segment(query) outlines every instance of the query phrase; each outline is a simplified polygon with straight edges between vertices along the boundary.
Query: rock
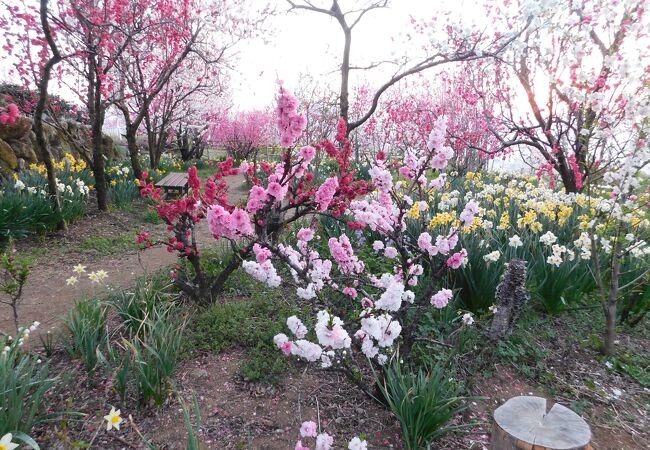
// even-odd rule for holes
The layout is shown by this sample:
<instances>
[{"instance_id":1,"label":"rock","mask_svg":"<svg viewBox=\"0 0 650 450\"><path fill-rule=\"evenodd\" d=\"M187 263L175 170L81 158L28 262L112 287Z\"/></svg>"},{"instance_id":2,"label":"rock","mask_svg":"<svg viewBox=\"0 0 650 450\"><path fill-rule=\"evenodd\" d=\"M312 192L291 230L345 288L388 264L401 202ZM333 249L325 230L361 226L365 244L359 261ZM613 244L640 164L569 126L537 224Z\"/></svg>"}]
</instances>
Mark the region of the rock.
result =
<instances>
[{"instance_id":1,"label":"rock","mask_svg":"<svg viewBox=\"0 0 650 450\"><path fill-rule=\"evenodd\" d=\"M5 141L0 139L0 161L4 162L7 167L12 170L16 170L18 167L18 163L17 158L11 146Z\"/></svg>"},{"instance_id":2,"label":"rock","mask_svg":"<svg viewBox=\"0 0 650 450\"><path fill-rule=\"evenodd\" d=\"M26 166L42 162L41 156L37 149L35 134L31 129L32 121L29 117L20 117L14 125L0 125L0 162L2 166L0 171L7 176L19 169L18 160L23 159ZM90 127L70 120L61 124L64 129L58 129L44 122L43 131L53 160L59 161L65 157L66 153L70 153L74 158L83 160L90 165L93 159L90 138ZM104 135L102 139L103 152L107 159L115 159L118 155L116 147L111 137Z\"/></svg>"},{"instance_id":3,"label":"rock","mask_svg":"<svg viewBox=\"0 0 650 450\"><path fill-rule=\"evenodd\" d=\"M0 124L0 139L5 141L9 140L13 140L22 138L28 135L29 131L31 130L32 122L30 118L23 116L19 116L15 123L11 124Z\"/></svg>"},{"instance_id":4,"label":"rock","mask_svg":"<svg viewBox=\"0 0 650 450\"><path fill-rule=\"evenodd\" d=\"M208 378L208 373L206 369L199 368L192 370L191 375L192 377L198 379Z\"/></svg>"},{"instance_id":5,"label":"rock","mask_svg":"<svg viewBox=\"0 0 650 450\"><path fill-rule=\"evenodd\" d=\"M21 158L25 160L28 164L34 164L38 162L39 158L37 157L36 148L32 141L20 139L22 140L10 141L9 144L17 158Z\"/></svg>"}]
</instances>

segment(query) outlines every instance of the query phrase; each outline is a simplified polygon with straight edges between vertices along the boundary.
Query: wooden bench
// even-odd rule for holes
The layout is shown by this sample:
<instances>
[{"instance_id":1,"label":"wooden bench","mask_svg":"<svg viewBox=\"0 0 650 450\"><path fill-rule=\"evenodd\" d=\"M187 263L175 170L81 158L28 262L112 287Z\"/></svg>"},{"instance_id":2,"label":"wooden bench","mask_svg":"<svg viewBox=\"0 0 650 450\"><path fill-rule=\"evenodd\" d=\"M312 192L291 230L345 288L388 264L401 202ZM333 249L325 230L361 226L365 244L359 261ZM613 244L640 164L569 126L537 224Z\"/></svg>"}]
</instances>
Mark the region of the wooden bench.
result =
<instances>
[{"instance_id":1,"label":"wooden bench","mask_svg":"<svg viewBox=\"0 0 650 450\"><path fill-rule=\"evenodd\" d=\"M169 174L155 184L155 188L160 188L164 191L165 197L172 195L176 196L180 196L187 193L189 188L188 181L188 173L178 173L174 172Z\"/></svg>"}]
</instances>

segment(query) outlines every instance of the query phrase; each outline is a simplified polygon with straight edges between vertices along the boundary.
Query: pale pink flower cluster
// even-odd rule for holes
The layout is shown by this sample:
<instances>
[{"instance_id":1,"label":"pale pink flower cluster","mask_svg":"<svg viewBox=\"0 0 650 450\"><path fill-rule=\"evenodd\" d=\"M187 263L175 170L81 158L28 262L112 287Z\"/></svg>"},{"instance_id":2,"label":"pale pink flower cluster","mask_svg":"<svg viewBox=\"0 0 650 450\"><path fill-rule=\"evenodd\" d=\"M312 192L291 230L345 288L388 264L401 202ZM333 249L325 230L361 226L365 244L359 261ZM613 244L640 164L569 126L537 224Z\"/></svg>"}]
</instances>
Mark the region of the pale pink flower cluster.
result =
<instances>
[{"instance_id":1,"label":"pale pink flower cluster","mask_svg":"<svg viewBox=\"0 0 650 450\"><path fill-rule=\"evenodd\" d=\"M280 86L280 95L278 99L277 116L277 123L280 133L280 143L282 147L290 147L294 145L302 134L307 122L305 116L297 113L297 109L299 103L297 98L282 86Z\"/></svg>"},{"instance_id":2,"label":"pale pink flower cluster","mask_svg":"<svg viewBox=\"0 0 650 450\"><path fill-rule=\"evenodd\" d=\"M453 158L454 154L453 149L444 145L447 126L447 118L443 116L437 119L427 141L427 146L428 150L435 153L431 159L429 164L432 169L442 170L446 168L450 159Z\"/></svg>"},{"instance_id":3,"label":"pale pink flower cluster","mask_svg":"<svg viewBox=\"0 0 650 450\"><path fill-rule=\"evenodd\" d=\"M390 247L386 247L384 251L384 255L386 258L393 259L396 257L397 257L398 253L397 249L395 247L389 246Z\"/></svg>"},{"instance_id":4,"label":"pale pink flower cluster","mask_svg":"<svg viewBox=\"0 0 650 450\"><path fill-rule=\"evenodd\" d=\"M318 340L319 344L313 343L304 339L308 332L307 328L302 323L297 317L293 316L287 320L287 325L290 330L299 340L291 341L285 334L281 333L275 336L273 340L276 346L286 354L301 357L308 361L313 362L319 360L321 361L321 367L327 368L332 366L334 357L336 356L335 350L342 350L349 349L351 344L351 339L346 331L343 327L343 323L339 317L330 315L327 311L322 310L317 313L317 322L315 326L315 333Z\"/></svg>"},{"instance_id":5,"label":"pale pink flower cluster","mask_svg":"<svg viewBox=\"0 0 650 450\"><path fill-rule=\"evenodd\" d=\"M319 205L318 210L322 212L326 211L330 204L335 194L338 187L338 179L335 177L328 177L318 189L315 195L315 199L318 205Z\"/></svg>"},{"instance_id":6,"label":"pale pink flower cluster","mask_svg":"<svg viewBox=\"0 0 650 450\"><path fill-rule=\"evenodd\" d=\"M254 252L256 257L256 261L246 261L242 262L242 266L247 273L257 280L266 284L270 287L278 287L281 283L281 279L277 273L275 268L272 264L271 259L272 254L270 250L256 243L253 247Z\"/></svg>"},{"instance_id":7,"label":"pale pink flower cluster","mask_svg":"<svg viewBox=\"0 0 650 450\"><path fill-rule=\"evenodd\" d=\"M361 273L364 271L365 267L364 263L355 256L351 244L347 235L343 234L337 239L333 237L329 239L328 244L331 254L339 266L340 271L345 274L356 273Z\"/></svg>"},{"instance_id":8,"label":"pale pink flower cluster","mask_svg":"<svg viewBox=\"0 0 650 450\"><path fill-rule=\"evenodd\" d=\"M306 243L307 242L311 241L314 237L314 230L310 228L302 228L298 231L297 236L298 240Z\"/></svg>"},{"instance_id":9,"label":"pale pink flower cluster","mask_svg":"<svg viewBox=\"0 0 650 450\"><path fill-rule=\"evenodd\" d=\"M395 220L399 214L399 209L393 202L389 193L380 192L378 198L370 201L364 200L353 201L350 206L350 211L353 215L356 222L368 227L372 230L382 233L389 233L394 231L396 225ZM405 229L406 225L403 220L399 227L401 229Z\"/></svg>"},{"instance_id":10,"label":"pale pink flower cluster","mask_svg":"<svg viewBox=\"0 0 650 450\"><path fill-rule=\"evenodd\" d=\"M378 162L377 164L373 165L369 171L369 174L374 184L380 192L385 193L389 192L393 186L393 180L392 175L389 170L385 168L382 162Z\"/></svg>"},{"instance_id":11,"label":"pale pink flower cluster","mask_svg":"<svg viewBox=\"0 0 650 450\"><path fill-rule=\"evenodd\" d=\"M315 450L331 450L335 439L327 433L318 433L318 427L316 423L312 421L307 421L302 423L300 430L301 439L295 444L294 450L311 450L302 442L305 439L315 438ZM348 450L367 450L367 442L355 436L348 444Z\"/></svg>"},{"instance_id":12,"label":"pale pink flower cluster","mask_svg":"<svg viewBox=\"0 0 650 450\"><path fill-rule=\"evenodd\" d=\"M288 328L294 335L300 339L304 339L308 332L308 331L305 325L295 315L288 318L286 322Z\"/></svg>"},{"instance_id":13,"label":"pale pink flower cluster","mask_svg":"<svg viewBox=\"0 0 650 450\"><path fill-rule=\"evenodd\" d=\"M277 273L275 267L272 265L271 260L267 260L262 263L251 261L246 261L242 262L242 266L247 273L257 280L266 284L270 287L278 287L281 283L281 279Z\"/></svg>"},{"instance_id":14,"label":"pale pink flower cluster","mask_svg":"<svg viewBox=\"0 0 650 450\"><path fill-rule=\"evenodd\" d=\"M448 303L454 295L450 289L443 289L434 294L431 298L431 304L439 309L446 307Z\"/></svg>"},{"instance_id":15,"label":"pale pink flower cluster","mask_svg":"<svg viewBox=\"0 0 650 450\"><path fill-rule=\"evenodd\" d=\"M208 210L207 217L209 229L213 236L217 239L223 237L235 240L245 236L251 236L253 232L252 222L247 212L239 208L234 208L233 212L229 212L219 205L215 205Z\"/></svg>"},{"instance_id":16,"label":"pale pink flower cluster","mask_svg":"<svg viewBox=\"0 0 650 450\"><path fill-rule=\"evenodd\" d=\"M361 319L361 327L355 334L355 338L360 339L362 343L361 349L365 356L371 359L376 357L378 362L382 365L387 360L387 356L380 352L380 348L387 348L392 346L394 342L400 335L402 328L399 322L386 313L378 316L371 315Z\"/></svg>"},{"instance_id":17,"label":"pale pink flower cluster","mask_svg":"<svg viewBox=\"0 0 650 450\"><path fill-rule=\"evenodd\" d=\"M299 238L297 244L300 252L288 245L280 244L278 248L282 255L286 257L290 263L290 272L295 282L298 283L304 282L305 277L308 281L305 287L299 286L296 291L297 295L301 298L308 300L315 298L317 294L325 285L330 279L330 273L332 266L332 262L328 259L322 259L318 252L308 247L308 242L313 239L314 235L313 230L307 228L303 228L298 232ZM305 271L303 280L298 274L298 271Z\"/></svg>"},{"instance_id":18,"label":"pale pink flower cluster","mask_svg":"<svg viewBox=\"0 0 650 450\"><path fill-rule=\"evenodd\" d=\"M349 348L351 344L351 340L348 334L343 327L343 322L339 317L331 316L326 310L320 310L317 316L317 322L315 326L316 335L320 345L326 348L328 347L334 350Z\"/></svg>"},{"instance_id":19,"label":"pale pink flower cluster","mask_svg":"<svg viewBox=\"0 0 650 450\"><path fill-rule=\"evenodd\" d=\"M464 226L469 227L473 225L476 216L479 212L479 204L474 200L470 200L465 206L464 210L460 213L460 218Z\"/></svg>"},{"instance_id":20,"label":"pale pink flower cluster","mask_svg":"<svg viewBox=\"0 0 650 450\"><path fill-rule=\"evenodd\" d=\"M306 173L312 160L313 160L316 154L316 149L311 146L304 146L299 149L297 163L291 167L290 175L289 179L296 177L303 177ZM280 165L283 167L284 171L284 165Z\"/></svg>"},{"instance_id":21,"label":"pale pink flower cluster","mask_svg":"<svg viewBox=\"0 0 650 450\"><path fill-rule=\"evenodd\" d=\"M405 300L405 294L407 297L410 295L405 293L405 288L401 278L395 275L387 274L383 274L381 278L376 282L377 287L385 289L384 291L375 303L375 308L390 311L397 311L401 306L403 300Z\"/></svg>"},{"instance_id":22,"label":"pale pink flower cluster","mask_svg":"<svg viewBox=\"0 0 650 450\"><path fill-rule=\"evenodd\" d=\"M450 233L447 237L440 235L437 236L435 245L433 244L431 235L427 232L421 233L417 240L418 248L432 256L439 254L446 255L455 248L458 242L458 236L456 230L452 229Z\"/></svg>"}]
</instances>

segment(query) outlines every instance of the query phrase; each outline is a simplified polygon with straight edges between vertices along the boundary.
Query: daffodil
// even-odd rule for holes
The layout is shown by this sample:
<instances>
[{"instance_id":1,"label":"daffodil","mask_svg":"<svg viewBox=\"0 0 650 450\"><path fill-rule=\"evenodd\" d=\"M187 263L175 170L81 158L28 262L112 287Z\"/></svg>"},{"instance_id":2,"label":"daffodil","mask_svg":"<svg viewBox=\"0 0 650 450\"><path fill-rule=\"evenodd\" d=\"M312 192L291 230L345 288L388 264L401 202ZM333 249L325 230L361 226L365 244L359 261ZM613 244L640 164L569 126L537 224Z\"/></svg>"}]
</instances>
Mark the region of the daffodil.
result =
<instances>
[{"instance_id":1,"label":"daffodil","mask_svg":"<svg viewBox=\"0 0 650 450\"><path fill-rule=\"evenodd\" d=\"M83 264L79 264L75 266L74 265L73 272L74 272L78 274L81 274L86 272L86 266L82 265Z\"/></svg>"},{"instance_id":2,"label":"daffodil","mask_svg":"<svg viewBox=\"0 0 650 450\"><path fill-rule=\"evenodd\" d=\"M74 285L78 282L78 278L76 276L72 276L67 279L66 280L66 285L69 286Z\"/></svg>"},{"instance_id":3,"label":"daffodil","mask_svg":"<svg viewBox=\"0 0 650 450\"><path fill-rule=\"evenodd\" d=\"M11 433L6 433L0 440L0 450L11 450L15 449L20 446L11 442L13 437Z\"/></svg>"},{"instance_id":4,"label":"daffodil","mask_svg":"<svg viewBox=\"0 0 650 450\"><path fill-rule=\"evenodd\" d=\"M118 430L120 429L120 425L122 421L120 414L121 410L115 410L115 407L111 407L111 409L108 415L104 416L104 418L107 422L106 430L109 431L114 428Z\"/></svg>"},{"instance_id":5,"label":"daffodil","mask_svg":"<svg viewBox=\"0 0 650 450\"><path fill-rule=\"evenodd\" d=\"M97 283L101 283L104 279L108 277L108 273L106 271L102 270L97 270L99 271L91 272L88 276L89 278L92 282Z\"/></svg>"}]
</instances>

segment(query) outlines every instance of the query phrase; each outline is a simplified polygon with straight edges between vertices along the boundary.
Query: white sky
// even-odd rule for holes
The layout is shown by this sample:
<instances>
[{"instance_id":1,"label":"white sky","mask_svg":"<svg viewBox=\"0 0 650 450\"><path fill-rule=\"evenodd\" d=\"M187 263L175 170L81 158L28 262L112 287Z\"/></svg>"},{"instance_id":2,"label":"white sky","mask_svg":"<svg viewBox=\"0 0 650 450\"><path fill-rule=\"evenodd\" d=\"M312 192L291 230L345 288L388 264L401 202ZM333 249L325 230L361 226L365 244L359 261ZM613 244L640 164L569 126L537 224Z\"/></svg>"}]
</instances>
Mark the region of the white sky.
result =
<instances>
[{"instance_id":1,"label":"white sky","mask_svg":"<svg viewBox=\"0 0 650 450\"><path fill-rule=\"evenodd\" d=\"M283 0L275 0L279 13L268 21L273 30L268 45L260 39L243 43L239 48L237 67L238 72L232 77L233 104L242 109L259 108L271 104L276 93L276 80L281 78L289 89L296 85L300 77L306 74L333 84L337 90L340 82L338 70L342 55L343 37L340 27L334 19L323 14L302 10L287 13L289 4ZM458 13L462 12L465 21L470 22L473 16L477 17L478 7L471 7L478 2L469 0L392 0L390 8L374 10L364 16L352 32L351 65L362 65L413 52L413 48L399 44L412 29L408 19L411 15L417 19L429 19L446 7ZM362 71L370 83L379 83L391 77L391 66L387 65L370 71ZM352 0L340 0L342 10L356 2ZM331 0L316 1L328 9L331 5ZM252 0L262 4L263 0Z\"/></svg>"}]
</instances>

